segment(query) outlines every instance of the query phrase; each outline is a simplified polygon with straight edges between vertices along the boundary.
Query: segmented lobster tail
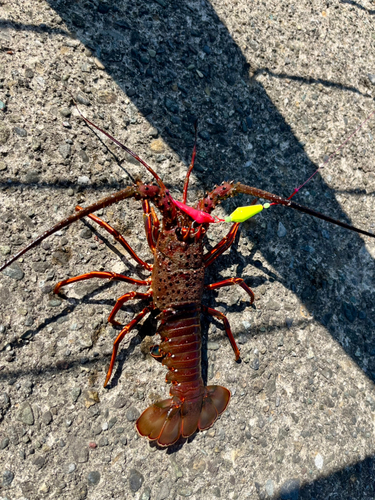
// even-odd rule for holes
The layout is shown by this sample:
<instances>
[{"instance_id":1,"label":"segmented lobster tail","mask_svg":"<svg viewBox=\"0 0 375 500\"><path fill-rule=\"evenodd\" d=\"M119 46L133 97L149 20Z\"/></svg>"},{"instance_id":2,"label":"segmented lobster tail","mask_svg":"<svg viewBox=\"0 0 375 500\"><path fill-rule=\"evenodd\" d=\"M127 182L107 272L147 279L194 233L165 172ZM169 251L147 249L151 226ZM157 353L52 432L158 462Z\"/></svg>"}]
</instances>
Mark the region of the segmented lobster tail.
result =
<instances>
[{"instance_id":1,"label":"segmented lobster tail","mask_svg":"<svg viewBox=\"0 0 375 500\"><path fill-rule=\"evenodd\" d=\"M201 374L201 346L200 307L195 304L182 304L163 311L160 316L161 322L158 332L162 338L158 351L158 357L163 356L162 363L170 369L166 377L166 382L172 384L170 392L171 398L155 403L145 410L136 422L138 432L152 440L156 440L160 446L168 446L174 443L181 437L189 437L197 430L205 430L212 426L218 417L227 407L230 397L230 390L220 386L204 386Z\"/></svg>"}]
</instances>

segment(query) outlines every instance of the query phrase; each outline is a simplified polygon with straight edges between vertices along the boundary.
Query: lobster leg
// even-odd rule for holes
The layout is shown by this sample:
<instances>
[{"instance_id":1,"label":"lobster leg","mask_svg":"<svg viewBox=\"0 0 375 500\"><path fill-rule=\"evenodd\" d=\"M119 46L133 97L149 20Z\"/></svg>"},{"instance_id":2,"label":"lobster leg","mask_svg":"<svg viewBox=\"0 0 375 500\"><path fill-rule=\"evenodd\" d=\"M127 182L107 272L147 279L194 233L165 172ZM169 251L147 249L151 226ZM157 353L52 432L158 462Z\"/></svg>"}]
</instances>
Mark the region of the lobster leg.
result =
<instances>
[{"instance_id":1,"label":"lobster leg","mask_svg":"<svg viewBox=\"0 0 375 500\"><path fill-rule=\"evenodd\" d=\"M114 237L125 249L134 259L135 261L146 269L150 271L152 270L152 266L141 259L130 246L122 235L115 229L98 217L92 214L88 214L87 217L94 221L98 224ZM81 206L76 206L74 210L79 211L83 209Z\"/></svg>"},{"instance_id":2,"label":"lobster leg","mask_svg":"<svg viewBox=\"0 0 375 500\"><path fill-rule=\"evenodd\" d=\"M143 293L134 292L134 291L125 294L118 299L108 318L108 322L116 326L121 326L121 324L114 319L116 314L127 301L135 299L147 299L152 296L152 291L150 290L149 292Z\"/></svg>"},{"instance_id":3,"label":"lobster leg","mask_svg":"<svg viewBox=\"0 0 375 500\"><path fill-rule=\"evenodd\" d=\"M224 327L229 339L233 349L236 357L236 361L238 361L240 357L240 352L237 345L230 327L230 325L225 315L219 311L216 310L212 308L202 305L202 311L207 314L217 318L223 321Z\"/></svg>"},{"instance_id":4,"label":"lobster leg","mask_svg":"<svg viewBox=\"0 0 375 500\"><path fill-rule=\"evenodd\" d=\"M135 284L141 286L145 286L151 284L151 279L143 280L139 280L132 278L119 274L112 272L100 272L94 271L88 273L71 278L59 282L55 285L54 292L55 294L59 293L60 289L66 285L72 283L89 279L96 278L107 279L119 281L124 281L128 283Z\"/></svg>"},{"instance_id":5,"label":"lobster leg","mask_svg":"<svg viewBox=\"0 0 375 500\"><path fill-rule=\"evenodd\" d=\"M153 223L153 229L152 227L153 234L153 238L156 243L159 235L159 229L160 225L159 220L157 216L153 207L151 205L150 211L151 209L151 215Z\"/></svg>"},{"instance_id":6,"label":"lobster leg","mask_svg":"<svg viewBox=\"0 0 375 500\"><path fill-rule=\"evenodd\" d=\"M148 244L152 252L154 252L156 245L157 236L159 231L159 221L154 210L152 208L148 200L143 200L142 207L143 205L145 230Z\"/></svg>"},{"instance_id":7,"label":"lobster leg","mask_svg":"<svg viewBox=\"0 0 375 500\"><path fill-rule=\"evenodd\" d=\"M215 260L227 250L233 243L239 228L239 223L234 223L229 232L213 249L203 256L204 266L207 267L212 264Z\"/></svg>"},{"instance_id":8,"label":"lobster leg","mask_svg":"<svg viewBox=\"0 0 375 500\"><path fill-rule=\"evenodd\" d=\"M205 288L208 289L213 290L218 289L225 286L229 286L237 284L243 288L248 294L250 297L250 304L253 304L255 297L253 292L244 281L242 278L235 277L237 278L231 278L212 284L206 285Z\"/></svg>"},{"instance_id":9,"label":"lobster leg","mask_svg":"<svg viewBox=\"0 0 375 500\"><path fill-rule=\"evenodd\" d=\"M113 345L113 349L110 363L106 378L104 384L105 388L110 379L112 374L113 368L117 353L119 345L122 340L126 334L132 330L146 314L150 312L155 306L151 305L146 307L131 321L123 328L118 336L115 340Z\"/></svg>"}]
</instances>

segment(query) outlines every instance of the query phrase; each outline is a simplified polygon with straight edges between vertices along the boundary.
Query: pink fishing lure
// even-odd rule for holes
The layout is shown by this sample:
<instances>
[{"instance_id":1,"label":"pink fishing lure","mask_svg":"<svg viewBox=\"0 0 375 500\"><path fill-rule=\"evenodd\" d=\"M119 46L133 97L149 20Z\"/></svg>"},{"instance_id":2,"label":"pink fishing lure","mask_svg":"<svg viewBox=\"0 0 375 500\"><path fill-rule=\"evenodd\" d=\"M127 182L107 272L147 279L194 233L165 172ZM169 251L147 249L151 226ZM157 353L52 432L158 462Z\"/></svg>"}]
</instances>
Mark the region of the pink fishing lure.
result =
<instances>
[{"instance_id":1,"label":"pink fishing lure","mask_svg":"<svg viewBox=\"0 0 375 500\"><path fill-rule=\"evenodd\" d=\"M188 206L187 205L172 198L173 203L182 211L186 213L187 214L198 223L202 224L203 223L213 223L220 222L223 220L218 218L215 219L214 217L207 213L193 208Z\"/></svg>"}]
</instances>

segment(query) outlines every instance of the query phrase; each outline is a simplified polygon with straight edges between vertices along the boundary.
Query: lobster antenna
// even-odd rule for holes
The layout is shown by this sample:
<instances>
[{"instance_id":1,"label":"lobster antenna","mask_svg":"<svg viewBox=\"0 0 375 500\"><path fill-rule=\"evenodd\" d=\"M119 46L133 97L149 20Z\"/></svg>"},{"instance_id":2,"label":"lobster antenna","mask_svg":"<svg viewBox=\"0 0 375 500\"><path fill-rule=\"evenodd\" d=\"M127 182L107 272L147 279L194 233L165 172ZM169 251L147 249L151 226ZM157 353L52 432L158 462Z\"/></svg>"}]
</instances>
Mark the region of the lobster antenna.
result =
<instances>
[{"instance_id":1,"label":"lobster antenna","mask_svg":"<svg viewBox=\"0 0 375 500\"><path fill-rule=\"evenodd\" d=\"M192 156L191 162L188 170L186 176L183 191L183 199L182 203L186 204L188 187L190 175L192 170L193 169L196 155L197 134L197 128L198 120L195 120L194 124L195 132L195 138Z\"/></svg>"},{"instance_id":2,"label":"lobster antenna","mask_svg":"<svg viewBox=\"0 0 375 500\"><path fill-rule=\"evenodd\" d=\"M299 187L295 188L293 194L288 197L288 201L289 200L303 187L317 174L319 170L323 168L338 151L341 150L344 145L357 133L372 116L375 112L375 110L373 110L367 117L352 133L334 152L329 155L312 175L302 184Z\"/></svg>"},{"instance_id":3,"label":"lobster antenna","mask_svg":"<svg viewBox=\"0 0 375 500\"><path fill-rule=\"evenodd\" d=\"M135 153L108 133L96 125L85 117L81 112L73 96L72 95L72 99L75 105L78 112L84 121L102 133L122 149L124 150L145 167L153 176L156 180L158 184L161 188L166 190L166 188L160 177L157 174L150 166Z\"/></svg>"},{"instance_id":4,"label":"lobster antenna","mask_svg":"<svg viewBox=\"0 0 375 500\"><path fill-rule=\"evenodd\" d=\"M62 220L44 232L4 263L0 267L0 272L15 261L24 254L42 242L44 239L76 221L98 210L109 206L120 201L134 196L136 192L135 187L131 186L124 189L116 193L110 195L86 207Z\"/></svg>"},{"instance_id":5,"label":"lobster antenna","mask_svg":"<svg viewBox=\"0 0 375 500\"><path fill-rule=\"evenodd\" d=\"M299 211L321 219L344 228L370 237L375 238L375 234L332 218L326 215L304 206L298 204L292 201L262 190L241 184L242 183L237 183L235 187L235 192L240 193L247 194L270 201L269 206L276 206L280 205L292 208ZM262 208L268 208L267 203ZM253 213L248 216L251 217L256 214ZM241 207L245 209L250 207Z\"/></svg>"},{"instance_id":6,"label":"lobster antenna","mask_svg":"<svg viewBox=\"0 0 375 500\"><path fill-rule=\"evenodd\" d=\"M358 233L370 237L375 238L375 234L369 232L364 230L340 221L321 213L304 206L302 206L292 201L291 202L290 207L299 211L321 219L344 228Z\"/></svg>"}]
</instances>

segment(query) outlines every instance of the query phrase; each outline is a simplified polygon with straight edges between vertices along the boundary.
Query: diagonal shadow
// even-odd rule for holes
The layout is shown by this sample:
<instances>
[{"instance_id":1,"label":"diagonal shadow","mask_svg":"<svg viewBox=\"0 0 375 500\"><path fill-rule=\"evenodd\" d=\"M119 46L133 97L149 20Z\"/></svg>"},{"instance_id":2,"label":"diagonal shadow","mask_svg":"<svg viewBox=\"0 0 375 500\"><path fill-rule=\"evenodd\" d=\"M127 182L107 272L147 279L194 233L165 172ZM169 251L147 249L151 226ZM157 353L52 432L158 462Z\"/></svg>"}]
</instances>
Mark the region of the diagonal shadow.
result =
<instances>
[{"instance_id":1,"label":"diagonal shadow","mask_svg":"<svg viewBox=\"0 0 375 500\"><path fill-rule=\"evenodd\" d=\"M250 66L209 3L200 4L199 10L187 3L161 0L148 4L138 1L119 3L112 1L98 3L82 2L67 3L50 0L50 4L70 29L103 64L107 72L178 155L188 163L193 143L193 123L198 117L200 142L196 173L205 189L212 189L212 185L229 177L285 196L317 168L304 152L303 147L268 96L263 87L253 76ZM371 259L358 236L279 208L267 216L265 229L250 224L244 227L243 235L251 239L276 272L283 277L283 284L295 293L316 321L320 321L369 377L375 381L374 317L369 313L375 300L374 289L362 295L357 292L357 285L362 282L371 283L371 276L363 276L361 262ZM345 221L350 222L335 199L334 193L322 180L317 179L309 186L310 196L306 203ZM288 239L276 237L279 217L289 229ZM224 265L219 262L209 272L219 274ZM335 83L331 85L346 91L359 92L354 88L346 88ZM230 199L225 206L230 211L235 205ZM356 278L348 270L355 268Z\"/></svg>"},{"instance_id":2,"label":"diagonal shadow","mask_svg":"<svg viewBox=\"0 0 375 500\"><path fill-rule=\"evenodd\" d=\"M364 11L371 15L375 15L375 9L369 9L361 5L357 2L353 0L340 0L341 3L346 4L352 5L352 6Z\"/></svg>"},{"instance_id":3,"label":"diagonal shadow","mask_svg":"<svg viewBox=\"0 0 375 500\"><path fill-rule=\"evenodd\" d=\"M65 29L57 28L52 28L46 24L42 23L38 24L39 25L33 24L26 24L17 22L13 20L12 21L4 19L0 19L0 30L9 29L7 30L22 31L31 31L42 34L55 35L60 35L65 36L71 38L71 33Z\"/></svg>"},{"instance_id":4,"label":"diagonal shadow","mask_svg":"<svg viewBox=\"0 0 375 500\"><path fill-rule=\"evenodd\" d=\"M327 476L324 476L309 484L300 487L298 479L290 483L291 488L287 488L279 494L273 497L274 500L293 499L309 500L332 499L348 500L361 499L372 499L375 493L375 488L373 479L375 468L375 461L374 457L368 457L353 465L337 471Z\"/></svg>"},{"instance_id":5,"label":"diagonal shadow","mask_svg":"<svg viewBox=\"0 0 375 500\"><path fill-rule=\"evenodd\" d=\"M277 73L273 71L268 68L258 68L254 73L254 77L260 74L266 74L274 78L281 79L285 79L292 80L306 84L320 84L327 88L333 88L344 91L349 92L355 93L362 96L369 96L360 90L356 87L351 85L345 85L339 82L336 82L325 79L308 77L308 78L298 75L294 75L287 73ZM370 86L370 83L367 84Z\"/></svg>"}]
</instances>

